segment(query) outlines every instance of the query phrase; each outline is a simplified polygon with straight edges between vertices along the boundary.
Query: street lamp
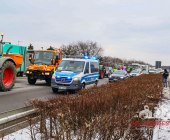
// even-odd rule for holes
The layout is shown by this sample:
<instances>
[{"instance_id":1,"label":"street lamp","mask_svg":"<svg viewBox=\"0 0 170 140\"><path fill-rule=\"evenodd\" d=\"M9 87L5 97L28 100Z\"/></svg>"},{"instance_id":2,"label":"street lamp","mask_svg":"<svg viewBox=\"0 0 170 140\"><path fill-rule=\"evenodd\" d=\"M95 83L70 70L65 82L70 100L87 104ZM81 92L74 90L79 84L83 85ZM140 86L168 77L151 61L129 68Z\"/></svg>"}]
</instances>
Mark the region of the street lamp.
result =
<instances>
[{"instance_id":1,"label":"street lamp","mask_svg":"<svg viewBox=\"0 0 170 140\"><path fill-rule=\"evenodd\" d=\"M18 46L19 44L19 42L23 42L22 41L18 41Z\"/></svg>"},{"instance_id":2,"label":"street lamp","mask_svg":"<svg viewBox=\"0 0 170 140\"><path fill-rule=\"evenodd\" d=\"M3 41L3 37L4 35L5 34L1 33L2 38L1 43Z\"/></svg>"}]
</instances>

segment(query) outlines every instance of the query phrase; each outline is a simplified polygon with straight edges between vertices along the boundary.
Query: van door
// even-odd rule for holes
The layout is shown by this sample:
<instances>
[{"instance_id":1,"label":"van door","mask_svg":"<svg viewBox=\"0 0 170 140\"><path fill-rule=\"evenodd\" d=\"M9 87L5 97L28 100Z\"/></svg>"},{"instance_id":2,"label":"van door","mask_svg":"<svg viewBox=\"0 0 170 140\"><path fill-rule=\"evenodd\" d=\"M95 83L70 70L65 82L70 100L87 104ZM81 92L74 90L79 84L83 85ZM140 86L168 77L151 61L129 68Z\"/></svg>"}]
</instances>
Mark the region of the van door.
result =
<instances>
[{"instance_id":1,"label":"van door","mask_svg":"<svg viewBox=\"0 0 170 140\"><path fill-rule=\"evenodd\" d=\"M88 83L90 81L89 76L89 62L87 62L85 67L84 74L85 83Z\"/></svg>"},{"instance_id":2,"label":"van door","mask_svg":"<svg viewBox=\"0 0 170 140\"><path fill-rule=\"evenodd\" d=\"M90 71L91 73L89 75L89 79L91 83L95 83L96 79L98 79L99 73L99 66L97 62L90 62Z\"/></svg>"}]
</instances>

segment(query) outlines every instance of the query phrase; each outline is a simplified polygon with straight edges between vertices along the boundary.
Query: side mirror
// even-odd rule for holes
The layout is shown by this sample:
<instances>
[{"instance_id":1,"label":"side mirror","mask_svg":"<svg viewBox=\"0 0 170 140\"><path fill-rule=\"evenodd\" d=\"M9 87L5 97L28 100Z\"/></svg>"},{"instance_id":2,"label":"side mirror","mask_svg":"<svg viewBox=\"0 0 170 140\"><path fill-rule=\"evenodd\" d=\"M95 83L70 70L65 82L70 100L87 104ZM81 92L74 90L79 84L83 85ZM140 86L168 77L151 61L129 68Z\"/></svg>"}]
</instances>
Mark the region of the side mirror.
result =
<instances>
[{"instance_id":1,"label":"side mirror","mask_svg":"<svg viewBox=\"0 0 170 140\"><path fill-rule=\"evenodd\" d=\"M58 63L59 58L60 57L56 56L55 61L55 63Z\"/></svg>"},{"instance_id":2,"label":"side mirror","mask_svg":"<svg viewBox=\"0 0 170 140\"><path fill-rule=\"evenodd\" d=\"M32 54L29 54L29 60L31 63L32 58Z\"/></svg>"},{"instance_id":3,"label":"side mirror","mask_svg":"<svg viewBox=\"0 0 170 140\"><path fill-rule=\"evenodd\" d=\"M85 69L84 74L89 73L88 69Z\"/></svg>"}]
</instances>

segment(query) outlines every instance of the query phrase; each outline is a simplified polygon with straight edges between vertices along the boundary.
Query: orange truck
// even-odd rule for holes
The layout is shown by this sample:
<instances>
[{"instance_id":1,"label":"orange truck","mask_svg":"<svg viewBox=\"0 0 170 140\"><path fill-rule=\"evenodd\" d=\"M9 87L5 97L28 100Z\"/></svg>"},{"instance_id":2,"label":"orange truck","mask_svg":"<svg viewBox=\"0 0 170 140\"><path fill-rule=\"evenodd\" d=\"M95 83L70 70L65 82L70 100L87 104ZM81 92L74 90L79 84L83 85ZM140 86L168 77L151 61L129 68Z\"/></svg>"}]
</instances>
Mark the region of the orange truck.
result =
<instances>
[{"instance_id":1,"label":"orange truck","mask_svg":"<svg viewBox=\"0 0 170 140\"><path fill-rule=\"evenodd\" d=\"M29 61L31 62L31 66L29 66L26 72L26 75L28 79L28 83L31 84L35 84L37 80L37 79L44 80L46 81L47 85L51 85L51 79L54 72L55 67L61 62L62 58L62 54L60 50L61 49L55 49L53 50L35 50L33 56L31 53L29 56Z\"/></svg>"}]
</instances>

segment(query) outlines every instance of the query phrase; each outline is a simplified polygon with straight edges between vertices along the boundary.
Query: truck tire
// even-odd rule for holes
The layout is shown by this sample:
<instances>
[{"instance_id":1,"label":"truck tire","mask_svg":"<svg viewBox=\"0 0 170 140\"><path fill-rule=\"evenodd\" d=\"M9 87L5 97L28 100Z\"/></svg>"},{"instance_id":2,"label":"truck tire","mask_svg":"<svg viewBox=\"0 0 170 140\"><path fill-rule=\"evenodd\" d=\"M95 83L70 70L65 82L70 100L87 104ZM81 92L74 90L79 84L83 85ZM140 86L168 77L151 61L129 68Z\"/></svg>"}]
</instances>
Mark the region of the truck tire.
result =
<instances>
[{"instance_id":1,"label":"truck tire","mask_svg":"<svg viewBox=\"0 0 170 140\"><path fill-rule=\"evenodd\" d=\"M48 86L51 86L51 78L49 78L45 79L46 82Z\"/></svg>"},{"instance_id":2,"label":"truck tire","mask_svg":"<svg viewBox=\"0 0 170 140\"><path fill-rule=\"evenodd\" d=\"M23 72L20 72L20 76L23 77Z\"/></svg>"},{"instance_id":3,"label":"truck tire","mask_svg":"<svg viewBox=\"0 0 170 140\"><path fill-rule=\"evenodd\" d=\"M28 77L28 83L32 85L36 83L36 79L31 79L31 77Z\"/></svg>"},{"instance_id":4,"label":"truck tire","mask_svg":"<svg viewBox=\"0 0 170 140\"><path fill-rule=\"evenodd\" d=\"M15 83L16 77L16 71L14 63L10 61L6 61L3 65L1 69L0 70L0 90L3 91L8 91L12 89Z\"/></svg>"}]
</instances>

